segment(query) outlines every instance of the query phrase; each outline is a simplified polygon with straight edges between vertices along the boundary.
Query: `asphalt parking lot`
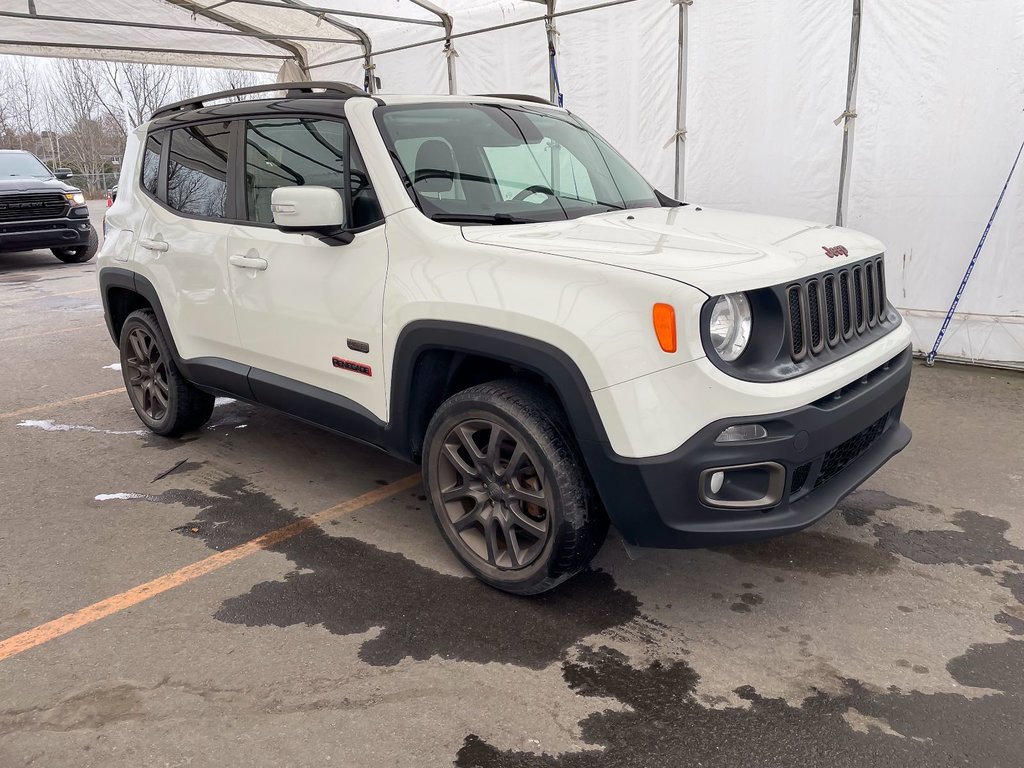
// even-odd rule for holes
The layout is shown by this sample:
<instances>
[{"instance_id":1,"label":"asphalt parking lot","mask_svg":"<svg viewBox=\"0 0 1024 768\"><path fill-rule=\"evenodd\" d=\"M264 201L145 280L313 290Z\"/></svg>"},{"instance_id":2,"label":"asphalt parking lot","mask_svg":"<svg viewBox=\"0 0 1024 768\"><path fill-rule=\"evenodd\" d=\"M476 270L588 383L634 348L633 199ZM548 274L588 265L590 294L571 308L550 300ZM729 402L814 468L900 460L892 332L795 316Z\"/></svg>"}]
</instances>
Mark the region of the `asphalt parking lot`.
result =
<instances>
[{"instance_id":1,"label":"asphalt parking lot","mask_svg":"<svg viewBox=\"0 0 1024 768\"><path fill-rule=\"evenodd\" d=\"M414 467L246 403L221 402L206 429L177 441L146 434L128 404L95 288L95 264L65 265L41 252L0 258L0 766L460 766L464 768L626 766L1020 766L1024 746L1024 374L954 366L916 367L905 418L916 434L912 445L820 524L798 536L715 551L652 552L631 561L613 534L590 570L547 597L517 599L482 586L459 569L433 526Z\"/></svg>"}]
</instances>

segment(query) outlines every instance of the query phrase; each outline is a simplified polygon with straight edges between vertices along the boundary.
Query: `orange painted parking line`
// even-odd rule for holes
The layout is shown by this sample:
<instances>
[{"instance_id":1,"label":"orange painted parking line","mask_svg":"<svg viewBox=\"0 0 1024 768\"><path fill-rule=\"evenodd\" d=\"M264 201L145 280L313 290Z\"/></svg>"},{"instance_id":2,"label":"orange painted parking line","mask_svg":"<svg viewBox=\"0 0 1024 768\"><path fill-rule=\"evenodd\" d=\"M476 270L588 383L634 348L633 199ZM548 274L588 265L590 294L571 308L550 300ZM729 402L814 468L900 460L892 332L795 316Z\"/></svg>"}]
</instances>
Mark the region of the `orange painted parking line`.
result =
<instances>
[{"instance_id":1,"label":"orange painted parking line","mask_svg":"<svg viewBox=\"0 0 1024 768\"><path fill-rule=\"evenodd\" d=\"M14 341L72 332L90 328L104 327L105 323L98 323L54 330L42 332L2 338L0 338L0 343L10 341Z\"/></svg>"},{"instance_id":2,"label":"orange painted parking line","mask_svg":"<svg viewBox=\"0 0 1024 768\"><path fill-rule=\"evenodd\" d=\"M9 418L14 418L54 408L88 401L121 393L127 392L122 386L118 388L74 397L67 399L29 407L7 412L0 413L0 419Z\"/></svg>"},{"instance_id":3,"label":"orange painted parking line","mask_svg":"<svg viewBox=\"0 0 1024 768\"><path fill-rule=\"evenodd\" d=\"M67 292L51 294L42 294L31 296L20 297L13 300L0 302L0 307L3 307L30 301L56 297L71 296L86 293L98 293L98 289L95 287L91 288Z\"/></svg>"},{"instance_id":4,"label":"orange painted parking line","mask_svg":"<svg viewBox=\"0 0 1024 768\"><path fill-rule=\"evenodd\" d=\"M0 662L4 660L149 599L257 552L264 550L329 520L351 513L415 486L420 480L419 474L406 477L389 485L366 493L248 541L76 611L11 637L0 642Z\"/></svg>"}]
</instances>

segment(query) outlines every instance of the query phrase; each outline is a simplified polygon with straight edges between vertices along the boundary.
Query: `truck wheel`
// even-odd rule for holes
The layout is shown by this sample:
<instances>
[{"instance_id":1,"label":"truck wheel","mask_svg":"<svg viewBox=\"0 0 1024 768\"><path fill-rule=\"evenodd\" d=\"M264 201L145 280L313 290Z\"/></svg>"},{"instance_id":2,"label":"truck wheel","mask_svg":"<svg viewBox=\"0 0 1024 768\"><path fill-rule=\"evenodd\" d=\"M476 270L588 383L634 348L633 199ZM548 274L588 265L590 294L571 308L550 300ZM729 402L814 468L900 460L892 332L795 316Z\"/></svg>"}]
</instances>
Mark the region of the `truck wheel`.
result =
<instances>
[{"instance_id":1,"label":"truck wheel","mask_svg":"<svg viewBox=\"0 0 1024 768\"><path fill-rule=\"evenodd\" d=\"M440 406L429 424L424 445L423 476L431 498L434 518L449 547L462 563L482 581L501 590L522 595L546 592L582 570L597 552L609 527L558 403L540 387L507 379L476 386L452 396Z\"/></svg>"},{"instance_id":2,"label":"truck wheel","mask_svg":"<svg viewBox=\"0 0 1024 768\"><path fill-rule=\"evenodd\" d=\"M88 261L96 255L99 246L98 235L95 229L90 226L88 243L82 246L55 248L51 249L53 255L63 262L68 263L83 263Z\"/></svg>"},{"instance_id":3,"label":"truck wheel","mask_svg":"<svg viewBox=\"0 0 1024 768\"><path fill-rule=\"evenodd\" d=\"M199 390L185 380L173 361L168 344L151 309L132 312L125 321L120 334L120 358L123 378L132 404L138 416L149 429L159 435L175 437L200 427L210 419L214 405L214 397Z\"/></svg>"}]
</instances>

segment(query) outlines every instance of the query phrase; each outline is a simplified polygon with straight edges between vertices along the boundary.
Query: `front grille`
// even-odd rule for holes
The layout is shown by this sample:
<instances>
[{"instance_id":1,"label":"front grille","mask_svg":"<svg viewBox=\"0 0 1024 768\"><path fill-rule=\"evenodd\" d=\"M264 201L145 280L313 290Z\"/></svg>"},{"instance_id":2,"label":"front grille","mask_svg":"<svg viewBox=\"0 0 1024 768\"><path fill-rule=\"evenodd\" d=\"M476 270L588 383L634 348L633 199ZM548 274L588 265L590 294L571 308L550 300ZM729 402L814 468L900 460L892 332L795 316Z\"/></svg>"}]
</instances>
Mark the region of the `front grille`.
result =
<instances>
[{"instance_id":1,"label":"front grille","mask_svg":"<svg viewBox=\"0 0 1024 768\"><path fill-rule=\"evenodd\" d=\"M25 193L5 195L0 196L0 222L34 220L63 217L68 207L68 201L62 193L46 193Z\"/></svg>"},{"instance_id":2,"label":"front grille","mask_svg":"<svg viewBox=\"0 0 1024 768\"><path fill-rule=\"evenodd\" d=\"M871 447L884 431L889 414L885 414L868 427L829 451L824 455L819 473L813 486L817 488L839 474L851 463Z\"/></svg>"},{"instance_id":3,"label":"front grille","mask_svg":"<svg viewBox=\"0 0 1024 768\"><path fill-rule=\"evenodd\" d=\"M850 268L843 268L787 286L785 292L787 308L786 318L791 357L796 362L853 341L877 326L890 324L885 293L883 258L876 258Z\"/></svg>"}]
</instances>

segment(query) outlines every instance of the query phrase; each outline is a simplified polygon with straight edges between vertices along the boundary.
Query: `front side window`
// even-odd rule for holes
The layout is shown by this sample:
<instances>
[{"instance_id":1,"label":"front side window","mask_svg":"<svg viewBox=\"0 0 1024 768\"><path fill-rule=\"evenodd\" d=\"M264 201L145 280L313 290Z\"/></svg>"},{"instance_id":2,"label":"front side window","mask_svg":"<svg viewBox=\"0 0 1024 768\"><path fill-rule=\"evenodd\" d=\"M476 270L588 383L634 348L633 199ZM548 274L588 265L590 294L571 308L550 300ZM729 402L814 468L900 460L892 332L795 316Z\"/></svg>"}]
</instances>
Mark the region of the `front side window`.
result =
<instances>
[{"instance_id":1,"label":"front side window","mask_svg":"<svg viewBox=\"0 0 1024 768\"><path fill-rule=\"evenodd\" d=\"M158 192L159 169L163 142L166 134L158 133L148 137L143 157L141 178L143 187L151 194L156 196Z\"/></svg>"},{"instance_id":2,"label":"front side window","mask_svg":"<svg viewBox=\"0 0 1024 768\"><path fill-rule=\"evenodd\" d=\"M338 121L314 118L295 117L252 120L246 123L245 142L245 182L248 220L263 224L272 224L271 197L274 189L285 186L322 186L334 189L345 199L346 163L351 187L350 228L356 229L376 223L381 217L380 210L355 145L347 134L347 125Z\"/></svg>"},{"instance_id":3,"label":"front side window","mask_svg":"<svg viewBox=\"0 0 1024 768\"><path fill-rule=\"evenodd\" d=\"M377 108L378 123L415 202L425 214L439 221L508 223L565 219L626 208L661 206L657 193L615 150L576 117L565 113L510 105L449 104L397 106Z\"/></svg>"},{"instance_id":4,"label":"front side window","mask_svg":"<svg viewBox=\"0 0 1024 768\"><path fill-rule=\"evenodd\" d=\"M167 204L172 208L190 216L215 219L224 217L227 193L228 160L230 129L230 122L206 124L171 130L167 174Z\"/></svg>"}]
</instances>

